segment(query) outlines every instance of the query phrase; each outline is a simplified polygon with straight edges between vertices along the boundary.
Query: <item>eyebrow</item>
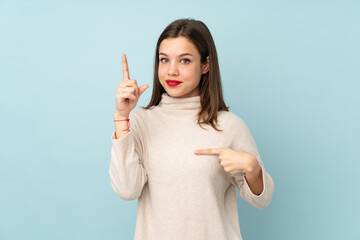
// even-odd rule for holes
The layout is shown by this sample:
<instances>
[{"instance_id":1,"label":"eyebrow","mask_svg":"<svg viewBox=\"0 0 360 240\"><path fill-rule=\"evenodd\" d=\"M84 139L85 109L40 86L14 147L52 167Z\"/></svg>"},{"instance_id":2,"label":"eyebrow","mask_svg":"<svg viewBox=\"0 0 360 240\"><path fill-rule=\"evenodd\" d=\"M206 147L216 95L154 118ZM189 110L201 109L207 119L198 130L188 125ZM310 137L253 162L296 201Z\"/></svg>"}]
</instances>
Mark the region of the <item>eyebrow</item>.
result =
<instances>
[{"instance_id":1,"label":"eyebrow","mask_svg":"<svg viewBox=\"0 0 360 240\"><path fill-rule=\"evenodd\" d=\"M194 56L192 54L188 53L182 53L184 54L180 54L179 57L186 56L187 55ZM167 56L167 54L160 52L159 55L162 55Z\"/></svg>"}]
</instances>

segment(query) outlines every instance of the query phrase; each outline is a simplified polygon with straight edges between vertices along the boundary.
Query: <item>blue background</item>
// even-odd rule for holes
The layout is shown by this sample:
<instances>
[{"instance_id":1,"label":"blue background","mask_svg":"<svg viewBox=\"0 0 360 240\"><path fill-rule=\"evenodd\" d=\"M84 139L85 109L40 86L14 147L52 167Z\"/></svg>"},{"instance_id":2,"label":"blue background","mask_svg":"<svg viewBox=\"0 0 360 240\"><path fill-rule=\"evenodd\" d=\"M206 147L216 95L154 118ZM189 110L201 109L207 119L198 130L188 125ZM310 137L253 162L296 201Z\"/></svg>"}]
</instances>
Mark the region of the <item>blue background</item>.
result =
<instances>
[{"instance_id":1,"label":"blue background","mask_svg":"<svg viewBox=\"0 0 360 240\"><path fill-rule=\"evenodd\" d=\"M173 20L186 17L202 20L212 32L218 51L226 104L230 106L230 110L243 119L251 130L266 168L275 181L275 192L271 203L266 210L258 210L238 197L238 207L241 231L244 239L360 239L359 175L360 165L359 59L360 55L360 1L207 1L117 1L20 1L0 0L0 147L0 239L132 239L135 227L137 201L123 201L112 191L108 174L111 144L110 137L114 128L113 117L117 84L122 81L121 54L127 53L131 78L137 79L139 85L147 84L151 87L142 95L137 107L147 105L151 95L155 44L161 32Z\"/></svg>"}]
</instances>

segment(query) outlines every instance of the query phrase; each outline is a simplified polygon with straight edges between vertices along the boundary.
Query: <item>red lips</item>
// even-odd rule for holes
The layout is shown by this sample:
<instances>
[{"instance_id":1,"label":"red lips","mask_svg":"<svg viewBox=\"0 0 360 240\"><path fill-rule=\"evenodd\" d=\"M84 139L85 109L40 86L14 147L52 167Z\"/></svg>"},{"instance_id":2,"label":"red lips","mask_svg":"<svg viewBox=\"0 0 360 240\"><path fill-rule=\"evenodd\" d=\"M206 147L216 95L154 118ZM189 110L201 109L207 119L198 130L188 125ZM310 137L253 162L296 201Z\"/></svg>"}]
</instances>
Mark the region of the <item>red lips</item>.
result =
<instances>
[{"instance_id":1,"label":"red lips","mask_svg":"<svg viewBox=\"0 0 360 240\"><path fill-rule=\"evenodd\" d=\"M181 81L168 79L166 81L168 85L169 86L173 87L178 85L182 82Z\"/></svg>"}]
</instances>

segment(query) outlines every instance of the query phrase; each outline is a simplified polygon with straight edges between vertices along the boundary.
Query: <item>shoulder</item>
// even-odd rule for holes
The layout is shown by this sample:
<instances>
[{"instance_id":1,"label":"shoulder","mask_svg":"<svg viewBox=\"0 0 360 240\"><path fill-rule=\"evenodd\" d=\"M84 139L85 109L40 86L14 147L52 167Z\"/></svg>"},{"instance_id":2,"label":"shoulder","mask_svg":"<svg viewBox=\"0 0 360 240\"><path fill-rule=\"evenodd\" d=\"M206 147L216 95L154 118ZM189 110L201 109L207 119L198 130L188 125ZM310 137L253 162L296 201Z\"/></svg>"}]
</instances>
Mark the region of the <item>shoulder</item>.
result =
<instances>
[{"instance_id":1,"label":"shoulder","mask_svg":"<svg viewBox=\"0 0 360 240\"><path fill-rule=\"evenodd\" d=\"M221 115L220 113L219 116L220 123L228 134L229 137L236 139L247 139L251 136L251 132L244 120L240 117L232 112L228 111L221 111Z\"/></svg>"},{"instance_id":2,"label":"shoulder","mask_svg":"<svg viewBox=\"0 0 360 240\"><path fill-rule=\"evenodd\" d=\"M233 129L235 128L240 130L243 129L247 129L247 126L244 120L243 119L232 112L230 111L220 111L218 114L219 119L223 125L228 126Z\"/></svg>"},{"instance_id":3,"label":"shoulder","mask_svg":"<svg viewBox=\"0 0 360 240\"><path fill-rule=\"evenodd\" d=\"M143 122L145 118L145 111L147 110L140 108L133 109L129 114L129 118L131 123L130 126L133 126L135 128L140 128L141 126L141 122Z\"/></svg>"},{"instance_id":4,"label":"shoulder","mask_svg":"<svg viewBox=\"0 0 360 240\"><path fill-rule=\"evenodd\" d=\"M153 110L153 108L147 109L145 109L140 106L140 107L134 109L130 112L129 117L132 121L137 123L138 124L143 124L143 123L148 121L152 121L153 118L154 120L155 113Z\"/></svg>"},{"instance_id":5,"label":"shoulder","mask_svg":"<svg viewBox=\"0 0 360 240\"><path fill-rule=\"evenodd\" d=\"M140 107L141 108L134 109L130 112L129 116L134 118L139 119L143 118L144 116L149 110L144 109Z\"/></svg>"},{"instance_id":6,"label":"shoulder","mask_svg":"<svg viewBox=\"0 0 360 240\"><path fill-rule=\"evenodd\" d=\"M132 117L139 118L137 117L141 116L141 114L143 114L142 108L137 108L139 109L134 109L130 112L129 116Z\"/></svg>"},{"instance_id":7,"label":"shoulder","mask_svg":"<svg viewBox=\"0 0 360 240\"><path fill-rule=\"evenodd\" d=\"M222 123L226 132L226 135L229 139L229 147L232 149L239 151L245 151L245 150L249 143L249 139L253 138L252 137L251 133L247 125L243 119L235 114L229 111L222 111L221 113ZM220 113L219 116L220 118Z\"/></svg>"}]
</instances>

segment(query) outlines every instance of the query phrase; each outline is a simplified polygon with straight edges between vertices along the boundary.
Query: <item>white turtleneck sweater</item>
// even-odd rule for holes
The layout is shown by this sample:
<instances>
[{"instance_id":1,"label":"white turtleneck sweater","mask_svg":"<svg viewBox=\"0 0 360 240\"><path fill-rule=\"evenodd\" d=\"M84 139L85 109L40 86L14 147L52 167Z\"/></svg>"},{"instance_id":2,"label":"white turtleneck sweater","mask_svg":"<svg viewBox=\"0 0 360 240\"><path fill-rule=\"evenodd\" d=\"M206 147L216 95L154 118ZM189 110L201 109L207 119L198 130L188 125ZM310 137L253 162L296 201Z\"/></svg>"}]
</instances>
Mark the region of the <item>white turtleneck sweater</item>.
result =
<instances>
[{"instance_id":1,"label":"white turtleneck sweater","mask_svg":"<svg viewBox=\"0 0 360 240\"><path fill-rule=\"evenodd\" d=\"M200 96L184 98L174 98L163 92L160 104L147 110L140 108L130 112L130 131L120 139L114 139L114 131L111 137L112 145L110 167L109 171L112 188L119 197L125 200L138 200L137 220L134 240L237 240L242 239L239 225L235 186L239 189L240 196L252 205L262 210L271 202L274 186L271 176L266 172L255 143L249 130L244 121L229 111L219 111L218 116L218 126L223 132L217 131L208 125L201 125L209 130L203 130L197 123L197 114L201 108ZM263 191L260 195L253 195L242 172L233 175L226 173L220 164L217 155L195 155L193 150L225 147L240 151L245 151L254 155L262 167Z\"/></svg>"}]
</instances>

